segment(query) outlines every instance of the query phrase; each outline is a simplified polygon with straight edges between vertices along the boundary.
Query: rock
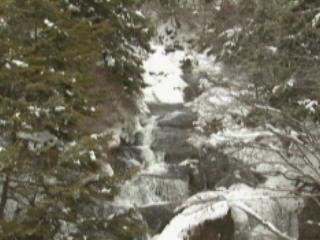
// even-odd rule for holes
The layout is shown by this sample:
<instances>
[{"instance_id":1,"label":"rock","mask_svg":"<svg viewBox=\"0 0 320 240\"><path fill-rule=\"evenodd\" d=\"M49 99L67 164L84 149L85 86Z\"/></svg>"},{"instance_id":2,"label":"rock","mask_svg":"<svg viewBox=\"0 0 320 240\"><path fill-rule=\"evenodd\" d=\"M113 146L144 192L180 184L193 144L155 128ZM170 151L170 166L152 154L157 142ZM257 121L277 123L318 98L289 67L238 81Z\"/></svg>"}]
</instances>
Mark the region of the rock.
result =
<instances>
[{"instance_id":1,"label":"rock","mask_svg":"<svg viewBox=\"0 0 320 240\"><path fill-rule=\"evenodd\" d=\"M151 147L154 151L160 152L164 152L165 156L165 161L169 163L178 163L188 158L198 158L198 150L188 142L189 132L184 129L173 128L167 127L163 127L155 131L154 136L154 141Z\"/></svg>"},{"instance_id":2,"label":"rock","mask_svg":"<svg viewBox=\"0 0 320 240\"><path fill-rule=\"evenodd\" d=\"M174 215L174 208L175 208L174 204L170 204L172 205L166 205L160 206L162 205L156 205L143 208L140 211L142 215L147 223L150 229L154 232L161 232L166 225L170 222Z\"/></svg>"},{"instance_id":3,"label":"rock","mask_svg":"<svg viewBox=\"0 0 320 240\"><path fill-rule=\"evenodd\" d=\"M197 73L195 73L191 71L188 69L184 69L183 76L183 80L189 85L185 88L184 89L184 100L187 102L194 100L196 97L200 96L203 91L203 89L201 89L201 79L207 79L208 77L206 73L201 73L203 72Z\"/></svg>"},{"instance_id":4,"label":"rock","mask_svg":"<svg viewBox=\"0 0 320 240\"><path fill-rule=\"evenodd\" d=\"M189 58L185 58L187 59L183 59L181 67L182 67L183 71L190 72L192 71L192 66L193 68L192 64L192 60Z\"/></svg>"},{"instance_id":5,"label":"rock","mask_svg":"<svg viewBox=\"0 0 320 240\"><path fill-rule=\"evenodd\" d=\"M318 205L317 205L315 201L310 199L309 201L306 201L306 205L299 216L299 239L303 240L306 239L320 239L320 229L318 225L320 221L320 209Z\"/></svg>"},{"instance_id":6,"label":"rock","mask_svg":"<svg viewBox=\"0 0 320 240\"><path fill-rule=\"evenodd\" d=\"M234 233L235 229L233 221L231 216L231 212L229 211L228 215L221 219L216 220L212 221L207 221L202 224L195 229L190 235L187 240L233 240L234 238Z\"/></svg>"},{"instance_id":7,"label":"rock","mask_svg":"<svg viewBox=\"0 0 320 240\"><path fill-rule=\"evenodd\" d=\"M201 170L200 172L199 170L199 166L194 166L189 168L189 186L191 194L194 194L207 188L206 177Z\"/></svg>"},{"instance_id":8,"label":"rock","mask_svg":"<svg viewBox=\"0 0 320 240\"><path fill-rule=\"evenodd\" d=\"M138 132L136 132L134 138L134 145L139 146L143 145L144 137L144 133L140 131Z\"/></svg>"},{"instance_id":9,"label":"rock","mask_svg":"<svg viewBox=\"0 0 320 240\"><path fill-rule=\"evenodd\" d=\"M203 155L200 161L199 168L199 174L192 177L199 177L202 179L197 179L198 182L205 181L204 183L205 187L209 189L213 189L217 187L225 187L227 188L236 183L244 183L250 186L254 187L260 183L264 182L264 177L250 169L246 164L237 159L231 158L220 152L213 149L205 150L207 152L200 154Z\"/></svg>"},{"instance_id":10,"label":"rock","mask_svg":"<svg viewBox=\"0 0 320 240\"><path fill-rule=\"evenodd\" d=\"M162 116L168 113L168 112L179 111L183 111L187 108L182 104L175 104L157 103L149 103L148 106L150 111L152 115Z\"/></svg>"},{"instance_id":11,"label":"rock","mask_svg":"<svg viewBox=\"0 0 320 240\"><path fill-rule=\"evenodd\" d=\"M184 100L187 102L189 102L193 100L198 96L199 96L200 92L199 94L198 90L193 87L189 85L190 86L185 87L183 91L184 95Z\"/></svg>"},{"instance_id":12,"label":"rock","mask_svg":"<svg viewBox=\"0 0 320 240\"><path fill-rule=\"evenodd\" d=\"M114 154L119 158L125 161L128 160L134 160L140 163L142 163L144 159L143 158L143 149L139 148L141 147L132 146L128 146L124 145L119 147L114 150Z\"/></svg>"},{"instance_id":13,"label":"rock","mask_svg":"<svg viewBox=\"0 0 320 240\"><path fill-rule=\"evenodd\" d=\"M165 115L164 117L159 119L158 124L159 127L170 127L183 129L188 128L192 129L194 125L194 123L197 119L197 115L195 112L187 111L175 111L175 112Z\"/></svg>"},{"instance_id":14,"label":"rock","mask_svg":"<svg viewBox=\"0 0 320 240\"><path fill-rule=\"evenodd\" d=\"M165 51L166 54L172 53L178 50L179 50L183 51L184 50L183 46L178 43L173 43L175 44L166 46Z\"/></svg>"},{"instance_id":15,"label":"rock","mask_svg":"<svg viewBox=\"0 0 320 240\"><path fill-rule=\"evenodd\" d=\"M189 180L189 167L185 166L175 165L177 164L171 165L173 164L169 165L167 174L167 178L179 179L187 181Z\"/></svg>"}]
</instances>

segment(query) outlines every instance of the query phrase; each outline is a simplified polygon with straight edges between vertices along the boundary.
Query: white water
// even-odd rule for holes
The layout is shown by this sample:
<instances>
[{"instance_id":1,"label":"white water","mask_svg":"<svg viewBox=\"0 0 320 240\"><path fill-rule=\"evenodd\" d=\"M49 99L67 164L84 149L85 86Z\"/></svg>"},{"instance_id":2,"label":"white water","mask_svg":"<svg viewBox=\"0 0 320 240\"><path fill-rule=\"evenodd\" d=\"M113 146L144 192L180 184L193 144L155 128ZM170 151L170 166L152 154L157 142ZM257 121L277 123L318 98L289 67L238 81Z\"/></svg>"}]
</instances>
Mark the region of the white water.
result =
<instances>
[{"instance_id":1,"label":"white water","mask_svg":"<svg viewBox=\"0 0 320 240\"><path fill-rule=\"evenodd\" d=\"M154 152L151 148L153 140L153 133L157 126L157 116L149 116L147 123L142 130L144 137L142 146L138 146L142 151L144 161L138 174L131 179L125 182L121 189L119 194L115 199L115 204L128 207L138 207L165 202L178 202L186 199L189 195L188 182L180 179L166 178L166 174L168 171L168 166L164 161L164 154L160 152ZM180 67L180 62L183 58L185 54L182 50L174 53L165 54L164 47L160 45L153 45L155 52L144 62L145 72L144 76L145 82L150 85L144 91L144 98L146 103L159 102L168 104L183 103L183 89L187 84L181 79L182 71Z\"/></svg>"}]
</instances>

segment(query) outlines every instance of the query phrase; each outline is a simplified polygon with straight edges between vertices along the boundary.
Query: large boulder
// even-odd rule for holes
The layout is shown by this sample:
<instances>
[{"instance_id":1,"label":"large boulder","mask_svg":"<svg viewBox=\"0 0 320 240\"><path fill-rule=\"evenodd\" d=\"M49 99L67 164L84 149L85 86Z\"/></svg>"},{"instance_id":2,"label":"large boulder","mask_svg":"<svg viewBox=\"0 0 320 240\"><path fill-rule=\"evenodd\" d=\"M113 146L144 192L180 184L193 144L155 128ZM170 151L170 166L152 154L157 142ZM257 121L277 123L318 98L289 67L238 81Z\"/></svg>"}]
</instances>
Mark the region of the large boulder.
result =
<instances>
[{"instance_id":1,"label":"large boulder","mask_svg":"<svg viewBox=\"0 0 320 240\"><path fill-rule=\"evenodd\" d=\"M234 236L235 228L233 220L231 216L231 211L229 211L229 213L224 217L220 219L215 220L211 220L205 221L205 222L194 229L188 238L188 240L234 240Z\"/></svg>"},{"instance_id":2,"label":"large boulder","mask_svg":"<svg viewBox=\"0 0 320 240\"><path fill-rule=\"evenodd\" d=\"M174 210L175 206L174 204L170 204L168 205L151 205L141 209L140 210L141 213L148 225L151 230L155 233L161 232L163 229L170 221L174 216Z\"/></svg>"},{"instance_id":3,"label":"large boulder","mask_svg":"<svg viewBox=\"0 0 320 240\"><path fill-rule=\"evenodd\" d=\"M265 179L262 175L251 169L248 165L237 159L228 157L228 156L218 151L213 149L209 150L207 149L200 153L200 159L196 165L195 164L190 172L189 180L191 192L195 193L196 192L201 191L205 189L214 189L218 187L225 187L227 188L234 184L239 183L243 183L248 185L254 187L261 183L265 181Z\"/></svg>"}]
</instances>

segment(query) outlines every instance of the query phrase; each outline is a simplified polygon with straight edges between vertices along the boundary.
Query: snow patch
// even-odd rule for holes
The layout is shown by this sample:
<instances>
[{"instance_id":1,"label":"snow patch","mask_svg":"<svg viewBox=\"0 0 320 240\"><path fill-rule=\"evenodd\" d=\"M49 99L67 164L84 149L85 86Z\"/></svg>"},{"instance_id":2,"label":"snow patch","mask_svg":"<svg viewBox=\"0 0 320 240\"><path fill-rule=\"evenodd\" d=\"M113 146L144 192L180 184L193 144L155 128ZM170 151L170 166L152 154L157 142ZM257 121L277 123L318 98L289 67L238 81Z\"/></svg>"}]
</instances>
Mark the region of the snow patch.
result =
<instances>
[{"instance_id":1,"label":"snow patch","mask_svg":"<svg viewBox=\"0 0 320 240\"><path fill-rule=\"evenodd\" d=\"M315 113L316 112L316 108L317 108L319 104L317 100L305 99L303 100L298 101L298 103L301 107L302 106L308 111L312 113Z\"/></svg>"},{"instance_id":2,"label":"snow patch","mask_svg":"<svg viewBox=\"0 0 320 240\"><path fill-rule=\"evenodd\" d=\"M320 12L316 14L312 21L312 27L315 27L313 28L317 27L317 26L320 21Z\"/></svg>"},{"instance_id":3,"label":"snow patch","mask_svg":"<svg viewBox=\"0 0 320 240\"><path fill-rule=\"evenodd\" d=\"M90 151L89 152L89 156L91 161L96 161L97 160L95 152L92 150Z\"/></svg>"},{"instance_id":4,"label":"snow patch","mask_svg":"<svg viewBox=\"0 0 320 240\"><path fill-rule=\"evenodd\" d=\"M54 23L47 19L45 19L44 22L45 25L50 28L54 27L56 25Z\"/></svg>"},{"instance_id":5,"label":"snow patch","mask_svg":"<svg viewBox=\"0 0 320 240\"><path fill-rule=\"evenodd\" d=\"M209 143L210 142L214 147L228 143L228 144L243 143L248 143L253 141L259 137L270 137L274 135L269 131L262 131L243 128L238 128L240 129L225 129L227 130L216 132L218 133L211 134Z\"/></svg>"},{"instance_id":6,"label":"snow patch","mask_svg":"<svg viewBox=\"0 0 320 240\"><path fill-rule=\"evenodd\" d=\"M233 27L235 28L231 28L226 30L219 35L219 37L227 37L228 39L232 38L238 34L242 31L242 28L237 26Z\"/></svg>"},{"instance_id":7,"label":"snow patch","mask_svg":"<svg viewBox=\"0 0 320 240\"><path fill-rule=\"evenodd\" d=\"M11 62L18 67L25 68L29 67L29 64L20 60L16 59L13 59Z\"/></svg>"}]
</instances>

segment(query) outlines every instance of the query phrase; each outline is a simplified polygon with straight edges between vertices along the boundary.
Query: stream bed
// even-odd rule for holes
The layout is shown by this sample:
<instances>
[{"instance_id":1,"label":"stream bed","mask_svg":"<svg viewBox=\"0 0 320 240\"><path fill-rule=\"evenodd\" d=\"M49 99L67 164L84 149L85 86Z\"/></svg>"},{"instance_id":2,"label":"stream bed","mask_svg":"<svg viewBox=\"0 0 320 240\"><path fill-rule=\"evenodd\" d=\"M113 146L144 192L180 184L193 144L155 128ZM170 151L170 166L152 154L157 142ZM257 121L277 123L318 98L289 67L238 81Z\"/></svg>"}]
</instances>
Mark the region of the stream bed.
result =
<instances>
[{"instance_id":1,"label":"stream bed","mask_svg":"<svg viewBox=\"0 0 320 240\"><path fill-rule=\"evenodd\" d=\"M272 134L261 129L248 129L242 124L242 120L248 113L250 109L239 101L239 97L243 94L251 94L249 90L223 75L223 66L215 62L215 58L205 53L198 53L185 50L179 50L167 53L163 44L153 43L152 47L154 51L144 62L145 71L144 78L148 86L144 91L144 104L146 109L137 121L135 131L136 139L132 145L120 146L129 164L133 164L139 169L138 173L122 185L119 193L113 202L114 206L128 209L132 208L139 209L144 219L152 232L148 239L160 240L165 239L184 240L187 235L182 222L188 226L194 226L196 219L178 221L179 214L174 210L195 194L222 189L230 189L232 197L247 204L264 218L280 228L280 230L296 238L298 226L297 215L302 203L298 200L278 200L277 196L266 190L270 188L290 189L291 183L279 176L264 177L259 173L268 168L258 162L257 168L250 168L245 161L237 161L238 157L245 160L248 153L244 148L230 156L229 151L234 149L233 144L253 141L258 137L272 138ZM230 208L237 233L234 239L278 239L256 221L251 221L243 212ZM212 221L216 221L215 214L204 213L200 215L198 225ZM189 238L196 240L212 239L213 233L209 231L207 235L199 234ZM276 158L268 153L259 152L254 160L259 161L266 158ZM187 60L192 64L187 68L181 68ZM229 239L230 232L225 236L218 231L222 239ZM226 143L231 143L228 148L219 147Z\"/></svg>"}]
</instances>

